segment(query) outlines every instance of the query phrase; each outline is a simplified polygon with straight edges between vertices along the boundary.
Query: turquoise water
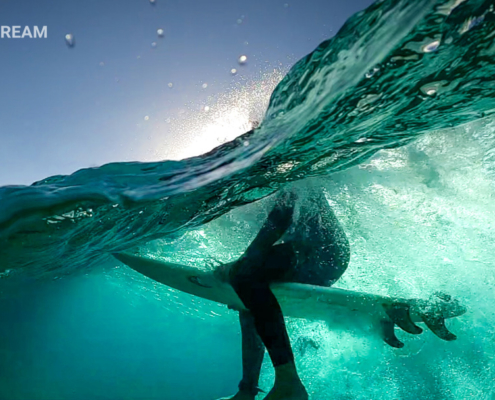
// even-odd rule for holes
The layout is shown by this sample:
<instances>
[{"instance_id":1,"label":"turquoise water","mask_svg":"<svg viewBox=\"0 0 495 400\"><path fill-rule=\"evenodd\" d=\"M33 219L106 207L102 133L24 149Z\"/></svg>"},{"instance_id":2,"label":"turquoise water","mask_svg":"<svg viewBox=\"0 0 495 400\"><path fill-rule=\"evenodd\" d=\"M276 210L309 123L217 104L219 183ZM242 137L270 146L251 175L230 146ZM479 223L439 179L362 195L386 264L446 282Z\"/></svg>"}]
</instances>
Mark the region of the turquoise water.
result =
<instances>
[{"instance_id":1,"label":"turquoise water","mask_svg":"<svg viewBox=\"0 0 495 400\"><path fill-rule=\"evenodd\" d=\"M441 342L431 334L399 337L407 344L403 350L390 349L376 338L350 331L332 330L331 323L288 320L292 339L311 338L321 347L296 354L299 370L314 399L493 399L495 273L493 244L495 147L494 102L495 15L491 1L381 1L350 19L338 34L295 65L273 91L261 127L204 155L179 161L140 163L117 163L79 171L69 176L55 176L29 186L0 188L0 253L2 320L10 323L1 325L1 399L103 398L182 399L214 398L234 392L240 374L238 332L235 314L223 308L159 286L120 266L107 254L128 249L211 268L213 258L224 261L237 257L258 229L272 200L265 198L287 182L311 178L324 187L350 239L352 250L351 266L337 286L383 294L425 298L439 289L456 297L469 309L466 315L448 323L460 339L451 343ZM269 388L273 375L268 363L264 367L262 387Z\"/></svg>"}]
</instances>

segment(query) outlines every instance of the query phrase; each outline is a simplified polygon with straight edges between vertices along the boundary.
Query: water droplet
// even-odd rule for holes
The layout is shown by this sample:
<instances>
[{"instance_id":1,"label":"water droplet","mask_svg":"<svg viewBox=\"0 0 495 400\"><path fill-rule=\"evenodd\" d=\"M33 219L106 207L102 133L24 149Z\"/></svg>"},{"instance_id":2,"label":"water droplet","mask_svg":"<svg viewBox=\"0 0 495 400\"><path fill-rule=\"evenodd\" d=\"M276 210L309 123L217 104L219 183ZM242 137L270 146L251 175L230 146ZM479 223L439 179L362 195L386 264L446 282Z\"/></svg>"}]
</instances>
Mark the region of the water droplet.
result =
<instances>
[{"instance_id":1,"label":"water droplet","mask_svg":"<svg viewBox=\"0 0 495 400\"><path fill-rule=\"evenodd\" d=\"M100 62L99 65L100 66L102 67L106 64L104 62Z\"/></svg>"},{"instance_id":2,"label":"water droplet","mask_svg":"<svg viewBox=\"0 0 495 400\"><path fill-rule=\"evenodd\" d=\"M65 35L65 39L67 46L72 47L76 46L75 45L75 42L74 35L69 33Z\"/></svg>"},{"instance_id":3,"label":"water droplet","mask_svg":"<svg viewBox=\"0 0 495 400\"><path fill-rule=\"evenodd\" d=\"M245 40L244 45L249 45L249 43L250 42L246 41Z\"/></svg>"},{"instance_id":4,"label":"water droplet","mask_svg":"<svg viewBox=\"0 0 495 400\"><path fill-rule=\"evenodd\" d=\"M168 83L168 87L171 88L173 87L173 83L169 82L171 83Z\"/></svg>"},{"instance_id":5,"label":"water droplet","mask_svg":"<svg viewBox=\"0 0 495 400\"><path fill-rule=\"evenodd\" d=\"M237 24L242 24L243 20L239 18L238 20L237 18Z\"/></svg>"},{"instance_id":6,"label":"water droplet","mask_svg":"<svg viewBox=\"0 0 495 400\"><path fill-rule=\"evenodd\" d=\"M247 56L245 55L241 55L238 60L238 63L241 65L245 65L247 62Z\"/></svg>"},{"instance_id":7,"label":"water droplet","mask_svg":"<svg viewBox=\"0 0 495 400\"><path fill-rule=\"evenodd\" d=\"M152 5L155 5L156 4L156 0L149 0Z\"/></svg>"},{"instance_id":8,"label":"water droplet","mask_svg":"<svg viewBox=\"0 0 495 400\"><path fill-rule=\"evenodd\" d=\"M422 49L423 52L428 53L433 52L437 50L440 44L440 40L436 40L432 42L423 46Z\"/></svg>"},{"instance_id":9,"label":"water droplet","mask_svg":"<svg viewBox=\"0 0 495 400\"><path fill-rule=\"evenodd\" d=\"M284 5L284 8L288 8L289 6L288 2L287 4L286 2Z\"/></svg>"},{"instance_id":10,"label":"water droplet","mask_svg":"<svg viewBox=\"0 0 495 400\"><path fill-rule=\"evenodd\" d=\"M205 89L209 86L208 85L207 83L203 83L202 86L203 89Z\"/></svg>"},{"instance_id":11,"label":"water droplet","mask_svg":"<svg viewBox=\"0 0 495 400\"><path fill-rule=\"evenodd\" d=\"M236 75L237 73L237 69L233 68L233 70L232 68L230 72L232 75Z\"/></svg>"},{"instance_id":12,"label":"water droplet","mask_svg":"<svg viewBox=\"0 0 495 400\"><path fill-rule=\"evenodd\" d=\"M146 121L147 121L151 118L149 116L145 116L144 119Z\"/></svg>"},{"instance_id":13,"label":"water droplet","mask_svg":"<svg viewBox=\"0 0 495 400\"><path fill-rule=\"evenodd\" d=\"M165 37L164 36L164 30L160 28L160 29L157 30L157 35L161 38Z\"/></svg>"},{"instance_id":14,"label":"water droplet","mask_svg":"<svg viewBox=\"0 0 495 400\"><path fill-rule=\"evenodd\" d=\"M152 42L151 45L152 48L156 48L157 44L156 42Z\"/></svg>"}]
</instances>

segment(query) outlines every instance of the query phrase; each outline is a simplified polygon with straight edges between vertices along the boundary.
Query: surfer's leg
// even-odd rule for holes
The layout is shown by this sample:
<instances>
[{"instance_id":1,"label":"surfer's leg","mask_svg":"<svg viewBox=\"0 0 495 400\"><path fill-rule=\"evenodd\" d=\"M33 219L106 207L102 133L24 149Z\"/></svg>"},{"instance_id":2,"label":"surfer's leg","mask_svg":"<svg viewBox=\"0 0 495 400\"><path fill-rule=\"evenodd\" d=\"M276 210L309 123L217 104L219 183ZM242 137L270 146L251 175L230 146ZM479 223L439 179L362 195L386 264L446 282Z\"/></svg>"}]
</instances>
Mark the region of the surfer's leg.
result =
<instances>
[{"instance_id":1,"label":"surfer's leg","mask_svg":"<svg viewBox=\"0 0 495 400\"><path fill-rule=\"evenodd\" d=\"M235 288L237 293L245 305L252 313L255 328L267 349L274 366L282 365L293 361L294 359L285 325L283 315L279 304L270 289L268 283L264 282L242 282L236 281Z\"/></svg>"},{"instance_id":2,"label":"surfer's leg","mask_svg":"<svg viewBox=\"0 0 495 400\"><path fill-rule=\"evenodd\" d=\"M257 394L261 391L258 387L259 378L264 355L265 348L256 330L253 317L249 311L240 311L239 316L242 338L242 359L243 377L239 384L239 390L237 394L232 397L220 399L218 400L254 400Z\"/></svg>"},{"instance_id":3,"label":"surfer's leg","mask_svg":"<svg viewBox=\"0 0 495 400\"><path fill-rule=\"evenodd\" d=\"M260 373L264 355L265 348L256 330L253 317L251 313L247 311L240 311L239 315L242 337L242 358L243 376L239 386L239 392L245 392L254 398L260 390L258 387Z\"/></svg>"},{"instance_id":4,"label":"surfer's leg","mask_svg":"<svg viewBox=\"0 0 495 400\"><path fill-rule=\"evenodd\" d=\"M273 388L265 399L268 400L304 400L308 399L306 391L299 378L295 367L294 358L284 320L281 308L269 287L269 283L265 282L250 282L246 281L242 282L237 281L235 284L236 291L241 299L252 314L257 333L263 342L267 349L275 370L275 383Z\"/></svg>"},{"instance_id":5,"label":"surfer's leg","mask_svg":"<svg viewBox=\"0 0 495 400\"><path fill-rule=\"evenodd\" d=\"M280 305L269 288L270 282L281 281L290 272L294 262L291 247L282 245L272 246L280 238L291 224L295 197L293 192L284 192L278 197L277 202L260 231L237 264L233 266L234 272L231 278L231 284L246 307L251 312L257 332L268 351L274 366L286 364L294 360Z\"/></svg>"},{"instance_id":6,"label":"surfer's leg","mask_svg":"<svg viewBox=\"0 0 495 400\"><path fill-rule=\"evenodd\" d=\"M307 399L307 394L297 374L290 342L281 308L276 298L270 289L270 282L283 281L292 270L294 259L291 246L282 244L273 247L266 257L263 265L251 268L250 273L240 273L233 277L231 282L239 297L252 314L253 322L257 332L268 352L275 370L275 386L265 399L271 400L303 400Z\"/></svg>"},{"instance_id":7,"label":"surfer's leg","mask_svg":"<svg viewBox=\"0 0 495 400\"><path fill-rule=\"evenodd\" d=\"M277 203L257 236L248 248L245 254L234 268L231 277L231 284L246 307L251 312L256 330L263 343L266 347L275 369L275 385L266 398L268 400L307 400L307 394L297 374L294 362L294 358L280 305L270 289L270 282L283 281L291 273L294 266L294 259L290 245L273 245L284 233L292 222L293 209L295 197L293 192L284 192L279 198Z\"/></svg>"}]
</instances>

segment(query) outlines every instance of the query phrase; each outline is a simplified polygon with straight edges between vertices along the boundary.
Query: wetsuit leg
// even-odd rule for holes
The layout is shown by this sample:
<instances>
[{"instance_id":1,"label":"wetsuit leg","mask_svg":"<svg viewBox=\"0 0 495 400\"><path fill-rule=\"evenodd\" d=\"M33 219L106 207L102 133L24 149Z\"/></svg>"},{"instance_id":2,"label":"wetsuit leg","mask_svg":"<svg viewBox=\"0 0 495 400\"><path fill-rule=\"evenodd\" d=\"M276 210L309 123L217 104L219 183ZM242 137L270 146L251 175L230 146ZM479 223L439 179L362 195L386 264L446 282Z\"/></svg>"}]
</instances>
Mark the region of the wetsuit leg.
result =
<instances>
[{"instance_id":1,"label":"wetsuit leg","mask_svg":"<svg viewBox=\"0 0 495 400\"><path fill-rule=\"evenodd\" d=\"M255 395L260 391L258 387L260 373L264 355L265 348L256 330L253 317L249 311L240 311L239 315L242 337L242 358L243 376L241 381L239 384L239 390L245 392Z\"/></svg>"},{"instance_id":2,"label":"wetsuit leg","mask_svg":"<svg viewBox=\"0 0 495 400\"><path fill-rule=\"evenodd\" d=\"M291 247L283 245L273 246L282 237L291 224L294 210L295 194L290 192L282 192L264 224L242 258L232 268L231 284L238 295L252 315L257 332L265 346L275 367L286 364L294 360L281 308L277 300L271 291L269 286L271 282L282 281L287 274L294 266L294 260Z\"/></svg>"},{"instance_id":3,"label":"wetsuit leg","mask_svg":"<svg viewBox=\"0 0 495 400\"><path fill-rule=\"evenodd\" d=\"M253 316L256 330L267 349L274 366L283 365L294 360L293 354L290 345L289 337L285 328L285 323L281 309L274 295L270 290L268 285L254 285L249 288L242 284L236 287L238 295L251 312Z\"/></svg>"},{"instance_id":4,"label":"wetsuit leg","mask_svg":"<svg viewBox=\"0 0 495 400\"><path fill-rule=\"evenodd\" d=\"M289 339L285 326L284 318L279 303L269 287L270 283L284 280L285 276L290 273L294 265L294 257L290 246L286 245L272 246L272 251L266 255L264 264L253 268L247 273L242 273L235 276L231 283L240 298L252 314L255 328L266 348L275 367L293 362L294 358Z\"/></svg>"}]
</instances>

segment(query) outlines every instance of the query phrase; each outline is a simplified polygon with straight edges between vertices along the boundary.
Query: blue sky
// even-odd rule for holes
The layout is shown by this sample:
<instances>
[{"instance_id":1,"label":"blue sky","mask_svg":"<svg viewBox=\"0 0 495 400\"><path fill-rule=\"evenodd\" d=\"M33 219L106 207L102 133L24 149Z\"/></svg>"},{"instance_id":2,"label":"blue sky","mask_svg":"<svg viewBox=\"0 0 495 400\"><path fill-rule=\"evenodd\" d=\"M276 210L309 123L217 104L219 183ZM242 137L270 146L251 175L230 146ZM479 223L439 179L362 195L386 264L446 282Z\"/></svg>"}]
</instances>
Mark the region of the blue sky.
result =
<instances>
[{"instance_id":1,"label":"blue sky","mask_svg":"<svg viewBox=\"0 0 495 400\"><path fill-rule=\"evenodd\" d=\"M209 0L156 0L155 6L146 0L3 0L0 4L0 26L48 26L48 39L0 39L0 184L27 184L51 175L70 173L80 168L116 161L142 160L170 133L161 124L159 129L152 122L174 117L186 104L199 102L209 96L216 96L228 90L233 83L256 78L262 72L281 65L286 68L311 51L322 41L334 35L349 16L371 4L371 0ZM76 45L72 48L67 47L64 38L67 33L74 34ZM236 63L241 54L248 56L248 63L241 67ZM156 31L161 27L165 37L159 38ZM233 77L230 73L231 68L237 68L239 73Z\"/></svg>"}]
</instances>

